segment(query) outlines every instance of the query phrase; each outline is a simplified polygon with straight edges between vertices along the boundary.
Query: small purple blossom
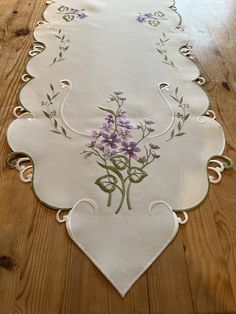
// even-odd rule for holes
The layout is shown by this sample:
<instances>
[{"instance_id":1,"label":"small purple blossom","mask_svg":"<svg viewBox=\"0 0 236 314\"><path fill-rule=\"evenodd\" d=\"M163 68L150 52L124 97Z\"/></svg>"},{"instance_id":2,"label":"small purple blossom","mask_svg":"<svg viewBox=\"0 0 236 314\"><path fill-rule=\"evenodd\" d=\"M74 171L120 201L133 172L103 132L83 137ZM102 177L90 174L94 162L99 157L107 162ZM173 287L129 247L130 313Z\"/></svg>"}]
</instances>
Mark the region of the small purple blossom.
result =
<instances>
[{"instance_id":1,"label":"small purple blossom","mask_svg":"<svg viewBox=\"0 0 236 314\"><path fill-rule=\"evenodd\" d=\"M156 159L160 157L160 155L154 152L152 154L153 158L155 158Z\"/></svg>"},{"instance_id":2,"label":"small purple blossom","mask_svg":"<svg viewBox=\"0 0 236 314\"><path fill-rule=\"evenodd\" d=\"M119 109L117 115L119 118L126 118L127 114L125 110Z\"/></svg>"},{"instance_id":3,"label":"small purple blossom","mask_svg":"<svg viewBox=\"0 0 236 314\"><path fill-rule=\"evenodd\" d=\"M123 142L122 143L123 148L121 148L121 151L124 152L125 155L129 155L131 157L135 158L136 156L136 152L140 152L141 150L138 148L136 143L132 141L130 142L125 141Z\"/></svg>"},{"instance_id":4,"label":"small purple blossom","mask_svg":"<svg viewBox=\"0 0 236 314\"><path fill-rule=\"evenodd\" d=\"M106 120L108 124L113 124L114 123L114 119L112 114L110 114L104 119Z\"/></svg>"},{"instance_id":5,"label":"small purple blossom","mask_svg":"<svg viewBox=\"0 0 236 314\"><path fill-rule=\"evenodd\" d=\"M85 146L92 148L93 146L94 148L96 144L96 140L90 140L92 141Z\"/></svg>"},{"instance_id":6,"label":"small purple blossom","mask_svg":"<svg viewBox=\"0 0 236 314\"><path fill-rule=\"evenodd\" d=\"M150 148L155 150L161 148L159 146L153 143L149 143Z\"/></svg>"},{"instance_id":7,"label":"small purple blossom","mask_svg":"<svg viewBox=\"0 0 236 314\"><path fill-rule=\"evenodd\" d=\"M117 96L119 96L123 94L124 92L120 90L116 90L115 92L114 90L114 94Z\"/></svg>"},{"instance_id":8,"label":"small purple blossom","mask_svg":"<svg viewBox=\"0 0 236 314\"><path fill-rule=\"evenodd\" d=\"M138 160L138 161L142 163L145 163L147 161L147 157L145 156L140 157Z\"/></svg>"},{"instance_id":9,"label":"small purple blossom","mask_svg":"<svg viewBox=\"0 0 236 314\"><path fill-rule=\"evenodd\" d=\"M137 21L141 23L142 23L146 22L146 17L144 15L140 14L139 14L137 18Z\"/></svg>"},{"instance_id":10,"label":"small purple blossom","mask_svg":"<svg viewBox=\"0 0 236 314\"><path fill-rule=\"evenodd\" d=\"M101 150L104 150L104 145L102 143L98 143L94 146L97 148Z\"/></svg>"},{"instance_id":11,"label":"small purple blossom","mask_svg":"<svg viewBox=\"0 0 236 314\"><path fill-rule=\"evenodd\" d=\"M110 133L112 134L104 133L103 136L103 138L102 142L105 146L110 147L114 149L118 147L117 146L116 144L120 143L120 141L116 133Z\"/></svg>"},{"instance_id":12,"label":"small purple blossom","mask_svg":"<svg viewBox=\"0 0 236 314\"><path fill-rule=\"evenodd\" d=\"M91 137L92 139L96 139L102 135L100 134L102 134L100 130L92 130Z\"/></svg>"},{"instance_id":13,"label":"small purple blossom","mask_svg":"<svg viewBox=\"0 0 236 314\"><path fill-rule=\"evenodd\" d=\"M144 119L144 121L146 125L151 125L156 123L152 120L150 119Z\"/></svg>"},{"instance_id":14,"label":"small purple blossom","mask_svg":"<svg viewBox=\"0 0 236 314\"><path fill-rule=\"evenodd\" d=\"M148 125L147 128L148 131L150 132L154 132L155 130L155 128L153 128Z\"/></svg>"},{"instance_id":15,"label":"small purple blossom","mask_svg":"<svg viewBox=\"0 0 236 314\"><path fill-rule=\"evenodd\" d=\"M121 128L131 129L134 127L130 124L132 123L128 120L120 120L119 119L118 124Z\"/></svg>"},{"instance_id":16,"label":"small purple blossom","mask_svg":"<svg viewBox=\"0 0 236 314\"><path fill-rule=\"evenodd\" d=\"M108 133L110 133L112 131L113 127L113 123L104 123L102 127L102 130Z\"/></svg>"},{"instance_id":17,"label":"small purple blossom","mask_svg":"<svg viewBox=\"0 0 236 314\"><path fill-rule=\"evenodd\" d=\"M82 19L86 18L88 16L85 12L85 9L80 9L70 8L69 12L67 13L74 15L78 16L77 17L77 18Z\"/></svg>"},{"instance_id":18,"label":"small purple blossom","mask_svg":"<svg viewBox=\"0 0 236 314\"><path fill-rule=\"evenodd\" d=\"M128 140L129 138L133 138L132 137L131 133L129 129L120 129L119 132L120 137L124 140Z\"/></svg>"}]
</instances>

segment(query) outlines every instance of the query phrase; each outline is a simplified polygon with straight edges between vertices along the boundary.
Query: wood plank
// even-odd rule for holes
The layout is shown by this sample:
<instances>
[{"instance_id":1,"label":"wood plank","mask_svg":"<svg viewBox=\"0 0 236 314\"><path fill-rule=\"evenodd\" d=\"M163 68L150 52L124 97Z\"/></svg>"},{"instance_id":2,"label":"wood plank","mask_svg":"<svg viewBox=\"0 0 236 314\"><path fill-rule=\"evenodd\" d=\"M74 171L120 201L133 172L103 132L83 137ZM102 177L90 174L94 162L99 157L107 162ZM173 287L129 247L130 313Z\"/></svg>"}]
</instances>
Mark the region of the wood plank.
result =
<instances>
[{"instance_id":1,"label":"wood plank","mask_svg":"<svg viewBox=\"0 0 236 314\"><path fill-rule=\"evenodd\" d=\"M29 185L20 183L16 171L6 169L1 162L0 171L0 299L0 308L2 314L17 313L40 313L121 314L197 313L202 314L224 313L225 314L236 313L236 274L235 270L236 262L236 181L235 170L226 172L223 180L219 185L211 187L209 196L205 203L190 213L190 222L182 227L178 237L153 265L148 272L141 277L123 300L103 276L67 236L64 225L55 223L55 213L38 203ZM209 93L212 106L225 131L227 139L226 154L236 160L236 117L235 104L236 90L235 69L236 41L235 1L218 0L214 2L197 0L189 4L188 0L178 0L177 5L189 30L200 69L209 81L206 85L206 89ZM44 1L2 0L0 6L0 153L2 161L9 152L4 133L12 118L11 112L17 101L17 95L22 85L20 78L24 72L30 46L33 40L33 30L45 6Z\"/></svg>"},{"instance_id":2,"label":"wood plank","mask_svg":"<svg viewBox=\"0 0 236 314\"><path fill-rule=\"evenodd\" d=\"M178 314L187 313L189 314L194 313L193 309L191 287L189 281L189 276L186 264L184 251L185 249L179 235L172 243L162 254L154 264L153 264L148 272L148 277L150 301L151 313L158 314Z\"/></svg>"}]
</instances>

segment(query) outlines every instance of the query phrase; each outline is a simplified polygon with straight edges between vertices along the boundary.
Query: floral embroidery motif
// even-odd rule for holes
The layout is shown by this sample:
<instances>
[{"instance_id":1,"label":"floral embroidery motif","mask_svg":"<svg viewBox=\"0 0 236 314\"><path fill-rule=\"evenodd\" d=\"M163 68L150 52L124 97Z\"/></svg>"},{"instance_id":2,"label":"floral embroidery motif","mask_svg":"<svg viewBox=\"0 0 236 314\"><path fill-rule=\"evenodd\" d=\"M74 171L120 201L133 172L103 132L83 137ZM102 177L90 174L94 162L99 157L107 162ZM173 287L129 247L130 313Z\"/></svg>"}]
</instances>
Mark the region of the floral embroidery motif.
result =
<instances>
[{"instance_id":1,"label":"floral embroidery motif","mask_svg":"<svg viewBox=\"0 0 236 314\"><path fill-rule=\"evenodd\" d=\"M189 108L189 104L185 104L184 102L184 98L182 95L179 99L178 92L179 91L178 87L176 87L174 97L172 94L171 97L179 104L178 106L179 110L176 116L179 120L178 125L177 123L177 128L172 130L170 138L166 141L169 141L173 139L173 138L177 136L178 137L183 135L186 134L183 130L184 125L188 118L189 118L190 115L191 114L186 112L186 109Z\"/></svg>"},{"instance_id":2,"label":"floral embroidery motif","mask_svg":"<svg viewBox=\"0 0 236 314\"><path fill-rule=\"evenodd\" d=\"M65 128L61 126L60 125L57 119L57 113L53 106L55 100L58 96L61 93L59 92L55 93L55 90L52 84L50 84L50 93L47 93L46 95L47 99L46 101L42 101L42 106L47 107L45 108L47 109L42 111L45 117L47 118L51 121L53 128L53 129L49 131L53 132L53 133L62 135L70 139L71 139L67 134Z\"/></svg>"},{"instance_id":3,"label":"floral embroidery motif","mask_svg":"<svg viewBox=\"0 0 236 314\"><path fill-rule=\"evenodd\" d=\"M108 194L108 199L107 206L112 206L112 193L118 190L121 194L121 200L115 212L118 214L126 199L128 209L132 209L130 194L132 184L137 184L143 181L149 175L144 169L155 160L160 157L157 151L160 147L153 142L143 146L143 154L140 146L141 142L145 140L150 134L155 131L153 120L146 119L142 122L139 122L136 127L141 133L139 139L135 142L133 135L134 127L129 119L127 119L127 112L122 108L126 99L123 95L123 91L115 91L107 101L112 102L116 105L116 109L98 107L102 110L108 113L101 128L97 130L93 130L90 138L90 142L87 145L88 148L81 153L85 159L95 155L99 160L97 164L107 172L94 182L102 191Z\"/></svg>"},{"instance_id":4,"label":"floral embroidery motif","mask_svg":"<svg viewBox=\"0 0 236 314\"><path fill-rule=\"evenodd\" d=\"M159 25L161 20L166 20L168 19L164 18L165 14L164 13L160 11L157 11L153 13L139 13L137 17L137 21L141 23L143 23L148 22L151 26L156 27Z\"/></svg>"},{"instance_id":5,"label":"floral embroidery motif","mask_svg":"<svg viewBox=\"0 0 236 314\"><path fill-rule=\"evenodd\" d=\"M53 61L50 65L51 66L58 62L60 62L65 60L67 59L63 56L70 47L70 40L66 38L65 34L62 34L62 30L60 28L58 32L55 36L59 41L59 53L58 57L55 57Z\"/></svg>"},{"instance_id":6,"label":"floral embroidery motif","mask_svg":"<svg viewBox=\"0 0 236 314\"><path fill-rule=\"evenodd\" d=\"M84 9L79 9L71 8L64 6L60 6L58 9L59 12L56 14L61 14L63 15L63 19L67 22L71 22L72 21L76 18L80 19L81 20L87 17L88 16Z\"/></svg>"},{"instance_id":7,"label":"floral embroidery motif","mask_svg":"<svg viewBox=\"0 0 236 314\"><path fill-rule=\"evenodd\" d=\"M161 37L159 43L157 43L157 47L158 46L157 50L160 54L161 55L163 60L162 62L175 68L175 66L172 60L169 59L167 50L165 46L165 43L169 41L170 39L166 37L166 35L164 32L163 35L162 39Z\"/></svg>"}]
</instances>

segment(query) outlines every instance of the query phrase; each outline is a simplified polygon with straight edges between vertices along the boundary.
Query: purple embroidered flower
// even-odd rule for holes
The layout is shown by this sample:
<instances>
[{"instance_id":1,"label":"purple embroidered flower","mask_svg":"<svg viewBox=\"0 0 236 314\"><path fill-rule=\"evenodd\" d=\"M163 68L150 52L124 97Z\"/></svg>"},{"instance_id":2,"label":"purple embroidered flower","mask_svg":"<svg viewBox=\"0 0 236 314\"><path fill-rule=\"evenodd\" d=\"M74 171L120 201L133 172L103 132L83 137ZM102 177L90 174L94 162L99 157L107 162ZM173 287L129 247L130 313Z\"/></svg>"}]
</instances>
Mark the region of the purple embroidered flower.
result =
<instances>
[{"instance_id":1,"label":"purple embroidered flower","mask_svg":"<svg viewBox=\"0 0 236 314\"><path fill-rule=\"evenodd\" d=\"M110 148L106 147L105 146L103 153L103 158L107 159L111 157L111 152Z\"/></svg>"},{"instance_id":2,"label":"purple embroidered flower","mask_svg":"<svg viewBox=\"0 0 236 314\"><path fill-rule=\"evenodd\" d=\"M105 119L109 125L110 123L113 124L114 122L113 115L111 114L109 114Z\"/></svg>"},{"instance_id":3,"label":"purple embroidered flower","mask_svg":"<svg viewBox=\"0 0 236 314\"><path fill-rule=\"evenodd\" d=\"M105 133L103 134L103 138L102 142L105 146L110 147L114 149L117 148L117 143L120 143L120 139L119 141L118 137L116 133L107 134L109 133Z\"/></svg>"},{"instance_id":4,"label":"purple embroidered flower","mask_svg":"<svg viewBox=\"0 0 236 314\"><path fill-rule=\"evenodd\" d=\"M67 13L72 14L77 16L77 18L82 19L86 18L88 16L85 12L85 9L80 9L70 8L69 12Z\"/></svg>"},{"instance_id":5,"label":"purple embroidered flower","mask_svg":"<svg viewBox=\"0 0 236 314\"><path fill-rule=\"evenodd\" d=\"M96 144L96 140L90 140L92 141L85 146L92 148L93 146L94 148Z\"/></svg>"},{"instance_id":6,"label":"purple embroidered flower","mask_svg":"<svg viewBox=\"0 0 236 314\"><path fill-rule=\"evenodd\" d=\"M155 130L155 128L153 128L148 125L147 128L148 131L150 132L154 132Z\"/></svg>"},{"instance_id":7,"label":"purple embroidered flower","mask_svg":"<svg viewBox=\"0 0 236 314\"><path fill-rule=\"evenodd\" d=\"M116 90L115 92L114 90L114 94L117 96L119 96L123 94L124 92L120 90Z\"/></svg>"},{"instance_id":8,"label":"purple embroidered flower","mask_svg":"<svg viewBox=\"0 0 236 314\"><path fill-rule=\"evenodd\" d=\"M134 127L132 126L130 121L128 120L119 120L118 122L118 126L123 127L121 128L131 129Z\"/></svg>"},{"instance_id":9,"label":"purple embroidered flower","mask_svg":"<svg viewBox=\"0 0 236 314\"><path fill-rule=\"evenodd\" d=\"M159 158L161 156L157 154L158 153L153 152L152 155L155 159Z\"/></svg>"},{"instance_id":10,"label":"purple embroidered flower","mask_svg":"<svg viewBox=\"0 0 236 314\"><path fill-rule=\"evenodd\" d=\"M113 123L104 123L102 127L102 131L103 130L108 133L110 133L112 131L113 127Z\"/></svg>"},{"instance_id":11,"label":"purple embroidered flower","mask_svg":"<svg viewBox=\"0 0 236 314\"><path fill-rule=\"evenodd\" d=\"M145 163L147 161L147 157L145 156L140 157L138 160L138 161L142 163Z\"/></svg>"},{"instance_id":12,"label":"purple embroidered flower","mask_svg":"<svg viewBox=\"0 0 236 314\"><path fill-rule=\"evenodd\" d=\"M124 141L130 139L128 138L132 138L132 136L129 129L119 129L118 133L119 133L120 136Z\"/></svg>"},{"instance_id":13,"label":"purple embroidered flower","mask_svg":"<svg viewBox=\"0 0 236 314\"><path fill-rule=\"evenodd\" d=\"M151 125L156 123L152 120L150 119L144 119L144 121L146 125Z\"/></svg>"},{"instance_id":14,"label":"purple embroidered flower","mask_svg":"<svg viewBox=\"0 0 236 314\"><path fill-rule=\"evenodd\" d=\"M77 14L78 18L83 19L89 16L82 10Z\"/></svg>"},{"instance_id":15,"label":"purple embroidered flower","mask_svg":"<svg viewBox=\"0 0 236 314\"><path fill-rule=\"evenodd\" d=\"M117 116L120 118L126 118L127 114L125 110L119 109Z\"/></svg>"},{"instance_id":16,"label":"purple embroidered flower","mask_svg":"<svg viewBox=\"0 0 236 314\"><path fill-rule=\"evenodd\" d=\"M155 150L161 148L159 146L153 143L149 143L150 148Z\"/></svg>"},{"instance_id":17,"label":"purple embroidered flower","mask_svg":"<svg viewBox=\"0 0 236 314\"><path fill-rule=\"evenodd\" d=\"M136 152L140 152L141 150L138 148L136 143L132 141L130 142L125 141L123 142L122 143L123 148L121 148L121 151L123 151L125 155L129 155L131 157L135 158L136 156Z\"/></svg>"},{"instance_id":18,"label":"purple embroidered flower","mask_svg":"<svg viewBox=\"0 0 236 314\"><path fill-rule=\"evenodd\" d=\"M146 17L144 15L140 14L139 14L137 18L137 21L141 23L142 23L146 22Z\"/></svg>"},{"instance_id":19,"label":"purple embroidered flower","mask_svg":"<svg viewBox=\"0 0 236 314\"><path fill-rule=\"evenodd\" d=\"M100 134L102 134L100 130L92 130L91 137L91 139L96 139L102 135Z\"/></svg>"},{"instance_id":20,"label":"purple embroidered flower","mask_svg":"<svg viewBox=\"0 0 236 314\"><path fill-rule=\"evenodd\" d=\"M94 146L97 146L95 147L101 150L104 150L104 145L102 143L98 143Z\"/></svg>"}]
</instances>

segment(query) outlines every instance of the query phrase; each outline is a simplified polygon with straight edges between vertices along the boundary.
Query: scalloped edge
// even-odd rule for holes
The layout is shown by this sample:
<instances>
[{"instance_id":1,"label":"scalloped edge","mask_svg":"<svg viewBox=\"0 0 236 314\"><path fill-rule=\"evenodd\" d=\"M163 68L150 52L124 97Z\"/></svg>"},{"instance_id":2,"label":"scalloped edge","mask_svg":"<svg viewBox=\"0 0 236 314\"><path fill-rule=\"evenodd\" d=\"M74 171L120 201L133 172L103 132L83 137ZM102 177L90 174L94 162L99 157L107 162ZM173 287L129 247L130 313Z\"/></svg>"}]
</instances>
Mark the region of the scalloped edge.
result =
<instances>
[{"instance_id":1,"label":"scalloped edge","mask_svg":"<svg viewBox=\"0 0 236 314\"><path fill-rule=\"evenodd\" d=\"M31 186L34 194L41 204L48 208L56 211L61 210L70 210L74 207L68 208L59 208L48 204L42 200L40 198L37 194L34 185L34 176L35 164L32 157L26 153L13 151L5 158L8 159L11 154L21 154L27 156L31 161L33 166ZM205 201L208 196L210 188L210 182L208 177L208 188L206 193L202 200L197 204L192 207L185 209L173 209L174 212L181 212L186 211L188 212L198 207ZM193 84L194 83L203 91L206 96L208 100L208 109L200 116L204 116L210 108L210 99L208 94L196 81L201 73L197 64L192 60L191 60L198 70L199 76L192 80ZM18 105L25 109L28 113L32 113L21 103L20 96L21 92L26 85L32 80L37 78L33 76L26 70L24 74L28 74L32 78L26 82L22 85L19 93L17 99ZM179 22L176 27L178 30L178 26L183 26L182 22L183 20L176 7L176 0L173 0L173 4L167 8L170 9L179 16ZM224 143L222 151L219 155L223 155L225 149L226 141L224 131L220 124L214 120L215 123L221 128L223 135L224 139ZM41 15L44 22L49 23L45 17L45 12L48 6L52 5L56 3L56 1L51 3L45 3L47 6ZM37 40L35 36L36 30L38 26L37 25L33 33L33 39L32 46L35 41L42 43L46 48L44 43ZM208 167L210 160L216 155L214 155L208 159L206 166L206 172L208 172ZM185 45L182 45L178 50L181 56L187 58L179 50ZM25 69L26 69L29 62L33 57L30 57L27 62ZM184 44L186 45L191 41L189 40ZM8 139L9 146L11 146ZM175 7L176 9L172 8ZM43 53L44 49L42 52ZM11 123L9 126L10 127Z\"/></svg>"}]
</instances>

